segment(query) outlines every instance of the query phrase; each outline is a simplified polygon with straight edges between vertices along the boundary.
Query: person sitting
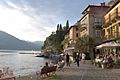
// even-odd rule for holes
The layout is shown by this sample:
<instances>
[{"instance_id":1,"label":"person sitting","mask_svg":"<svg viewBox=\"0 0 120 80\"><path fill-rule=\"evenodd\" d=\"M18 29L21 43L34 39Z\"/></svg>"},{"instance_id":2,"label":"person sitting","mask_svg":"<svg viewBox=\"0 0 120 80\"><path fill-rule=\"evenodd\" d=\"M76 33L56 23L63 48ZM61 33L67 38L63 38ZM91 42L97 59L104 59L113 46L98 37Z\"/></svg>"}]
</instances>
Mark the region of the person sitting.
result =
<instances>
[{"instance_id":1,"label":"person sitting","mask_svg":"<svg viewBox=\"0 0 120 80\"><path fill-rule=\"evenodd\" d=\"M48 68L49 66L48 67L48 62L46 62L44 67L42 68Z\"/></svg>"},{"instance_id":2,"label":"person sitting","mask_svg":"<svg viewBox=\"0 0 120 80\"><path fill-rule=\"evenodd\" d=\"M103 69L107 66L108 62L108 59L106 54L104 57L101 65L102 69Z\"/></svg>"},{"instance_id":3,"label":"person sitting","mask_svg":"<svg viewBox=\"0 0 120 80\"><path fill-rule=\"evenodd\" d=\"M62 70L65 64L65 61L63 60L61 60L59 61L57 67L58 65L58 70Z\"/></svg>"},{"instance_id":4,"label":"person sitting","mask_svg":"<svg viewBox=\"0 0 120 80\"><path fill-rule=\"evenodd\" d=\"M49 63L49 67L55 66L52 62L51 60Z\"/></svg>"},{"instance_id":5,"label":"person sitting","mask_svg":"<svg viewBox=\"0 0 120 80\"><path fill-rule=\"evenodd\" d=\"M111 56L109 56L108 59L108 67L113 67L113 62L114 62Z\"/></svg>"},{"instance_id":6,"label":"person sitting","mask_svg":"<svg viewBox=\"0 0 120 80\"><path fill-rule=\"evenodd\" d=\"M44 72L41 72L41 74L46 74L44 75L48 76L48 72L47 69L49 68L48 63L47 61L45 64L45 66L40 70Z\"/></svg>"}]
</instances>

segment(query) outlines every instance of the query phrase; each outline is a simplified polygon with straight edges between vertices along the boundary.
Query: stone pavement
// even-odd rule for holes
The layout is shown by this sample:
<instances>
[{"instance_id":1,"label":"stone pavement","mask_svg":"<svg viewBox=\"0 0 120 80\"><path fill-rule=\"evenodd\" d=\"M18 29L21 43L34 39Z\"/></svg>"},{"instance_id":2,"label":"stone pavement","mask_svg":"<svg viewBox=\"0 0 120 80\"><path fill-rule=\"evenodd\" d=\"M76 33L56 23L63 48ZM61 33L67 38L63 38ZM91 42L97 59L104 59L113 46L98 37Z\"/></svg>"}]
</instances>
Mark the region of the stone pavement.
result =
<instances>
[{"instance_id":1,"label":"stone pavement","mask_svg":"<svg viewBox=\"0 0 120 80\"><path fill-rule=\"evenodd\" d=\"M80 63L80 65L78 68L75 63L72 63L70 67L65 66L63 70L62 72L62 70L57 72L56 74L60 76L61 76L61 80L120 80L120 69L102 69L95 66L91 64L85 63L87 64Z\"/></svg>"}]
</instances>

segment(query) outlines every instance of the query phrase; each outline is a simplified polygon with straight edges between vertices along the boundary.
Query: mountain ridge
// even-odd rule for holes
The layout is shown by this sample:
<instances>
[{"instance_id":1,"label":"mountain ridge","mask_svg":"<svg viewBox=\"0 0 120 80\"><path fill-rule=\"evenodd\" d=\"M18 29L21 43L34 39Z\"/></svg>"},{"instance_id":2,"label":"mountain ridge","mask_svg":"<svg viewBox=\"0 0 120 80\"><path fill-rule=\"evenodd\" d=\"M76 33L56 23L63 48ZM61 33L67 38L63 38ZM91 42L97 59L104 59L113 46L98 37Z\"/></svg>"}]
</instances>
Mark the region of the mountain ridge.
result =
<instances>
[{"instance_id":1,"label":"mountain ridge","mask_svg":"<svg viewBox=\"0 0 120 80\"><path fill-rule=\"evenodd\" d=\"M3 31L0 31L0 50L40 50L42 45L42 41L41 40L41 44L35 44L37 43L27 41L21 40L15 37L14 36Z\"/></svg>"}]
</instances>

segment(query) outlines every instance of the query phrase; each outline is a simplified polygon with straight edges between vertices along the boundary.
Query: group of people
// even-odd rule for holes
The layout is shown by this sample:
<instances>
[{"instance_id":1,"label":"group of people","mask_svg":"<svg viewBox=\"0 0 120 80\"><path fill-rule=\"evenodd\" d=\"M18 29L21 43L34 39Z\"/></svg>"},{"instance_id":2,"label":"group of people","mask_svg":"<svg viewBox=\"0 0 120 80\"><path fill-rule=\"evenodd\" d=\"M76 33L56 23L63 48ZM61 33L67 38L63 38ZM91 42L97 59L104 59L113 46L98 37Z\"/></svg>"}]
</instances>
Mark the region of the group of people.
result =
<instances>
[{"instance_id":1,"label":"group of people","mask_svg":"<svg viewBox=\"0 0 120 80\"><path fill-rule=\"evenodd\" d=\"M42 68L49 67L56 65L58 69L62 70L61 69L65 66L63 65L67 64L65 65L70 67L71 62L73 62L73 60L71 56L67 53L64 57L65 58L60 59L57 64L53 64L50 60L49 64L48 62L46 62L44 67ZM85 63L85 59L86 55L83 53L76 53L75 61L74 61L77 65L79 67L80 60L82 63Z\"/></svg>"},{"instance_id":2,"label":"group of people","mask_svg":"<svg viewBox=\"0 0 120 80\"><path fill-rule=\"evenodd\" d=\"M79 66L79 62L82 61L80 62L85 63L85 59L86 55L83 53L76 53L75 59L75 63L76 61L78 68ZM72 61L69 54L66 54L66 58L65 56L66 60L66 65L69 66L70 66L70 65Z\"/></svg>"},{"instance_id":3,"label":"group of people","mask_svg":"<svg viewBox=\"0 0 120 80\"><path fill-rule=\"evenodd\" d=\"M58 68L59 70L63 68L65 64L65 62L62 58L62 60L59 60L57 64L53 64L51 60L48 64L48 62L46 62L44 67L42 68L49 68L47 67L57 66L57 70Z\"/></svg>"},{"instance_id":4,"label":"group of people","mask_svg":"<svg viewBox=\"0 0 120 80\"><path fill-rule=\"evenodd\" d=\"M96 63L100 63L108 65L111 67L114 65L112 64L116 64L120 63L120 54L110 53L112 54L100 54L96 55L95 61Z\"/></svg>"}]
</instances>

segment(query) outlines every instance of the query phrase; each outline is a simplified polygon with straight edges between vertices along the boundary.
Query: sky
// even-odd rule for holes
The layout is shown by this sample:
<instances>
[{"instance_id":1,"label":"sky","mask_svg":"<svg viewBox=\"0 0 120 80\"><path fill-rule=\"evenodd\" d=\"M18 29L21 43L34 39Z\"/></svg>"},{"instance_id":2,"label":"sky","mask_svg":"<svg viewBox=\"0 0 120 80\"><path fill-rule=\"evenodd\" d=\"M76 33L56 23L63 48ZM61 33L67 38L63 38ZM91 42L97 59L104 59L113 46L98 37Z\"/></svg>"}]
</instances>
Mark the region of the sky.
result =
<instances>
[{"instance_id":1,"label":"sky","mask_svg":"<svg viewBox=\"0 0 120 80\"><path fill-rule=\"evenodd\" d=\"M111 0L0 0L0 30L3 31L4 31L22 40L31 41L43 41L52 33L50 32L56 31L56 28L57 24L62 24L63 26L65 25L67 20L69 20L69 22L70 26L75 24L83 15L81 14L82 12L88 5L93 4L99 4L104 1L107 2Z\"/></svg>"}]
</instances>

